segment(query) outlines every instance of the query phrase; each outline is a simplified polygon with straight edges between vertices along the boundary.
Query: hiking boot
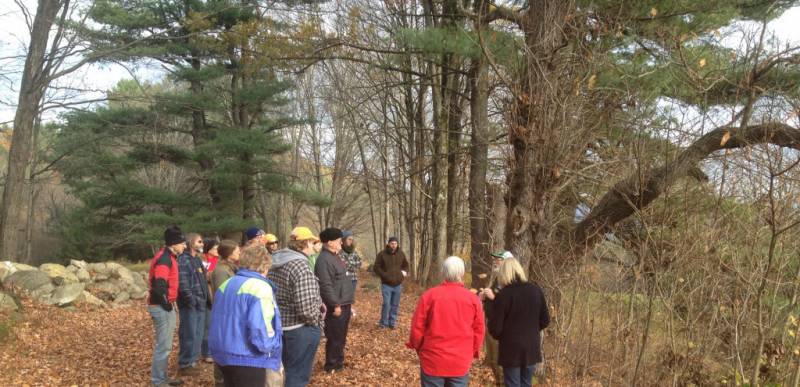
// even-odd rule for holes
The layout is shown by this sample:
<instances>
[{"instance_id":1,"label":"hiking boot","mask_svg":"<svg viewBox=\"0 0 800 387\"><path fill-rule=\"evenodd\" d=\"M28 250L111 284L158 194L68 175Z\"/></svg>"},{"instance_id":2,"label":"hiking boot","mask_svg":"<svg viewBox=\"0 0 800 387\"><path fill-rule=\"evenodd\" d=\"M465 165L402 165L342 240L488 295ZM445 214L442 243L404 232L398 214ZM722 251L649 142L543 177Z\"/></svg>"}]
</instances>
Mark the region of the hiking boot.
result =
<instances>
[{"instance_id":1,"label":"hiking boot","mask_svg":"<svg viewBox=\"0 0 800 387\"><path fill-rule=\"evenodd\" d=\"M179 386L183 384L183 381L180 379L176 378L174 379L169 379L167 382L168 385L173 386Z\"/></svg>"}]
</instances>

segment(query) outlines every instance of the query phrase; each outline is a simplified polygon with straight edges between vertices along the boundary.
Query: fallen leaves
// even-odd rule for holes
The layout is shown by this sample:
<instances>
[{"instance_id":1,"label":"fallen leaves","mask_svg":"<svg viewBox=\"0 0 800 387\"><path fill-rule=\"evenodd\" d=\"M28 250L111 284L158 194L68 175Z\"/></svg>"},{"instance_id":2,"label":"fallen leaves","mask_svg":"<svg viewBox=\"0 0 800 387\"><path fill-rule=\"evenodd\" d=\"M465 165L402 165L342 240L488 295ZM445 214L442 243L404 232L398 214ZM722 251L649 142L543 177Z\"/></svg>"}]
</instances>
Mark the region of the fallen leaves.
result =
<instances>
[{"instance_id":1,"label":"fallen leaves","mask_svg":"<svg viewBox=\"0 0 800 387\"><path fill-rule=\"evenodd\" d=\"M97 309L79 308L73 311L40 305L24 300L25 315L15 326L14 339L0 346L0 385L59 386L81 385L104 386L148 385L153 344L153 326L144 304L135 304L128 307L113 309ZM413 284L405 284L399 312L397 329L391 330L377 327L381 305L381 295L376 280L364 271L357 294L356 315L351 319L346 350L345 370L332 374L323 373L325 338L320 342L310 386L406 386L419 384L419 362L415 352L405 347L409 332L410 318L422 289ZM213 365L200 362L201 372L199 376L183 378L188 386L213 386ZM471 371L471 386L491 385L492 376L489 369L476 360ZM178 335L176 329L174 346L170 358L170 376L177 372Z\"/></svg>"}]
</instances>

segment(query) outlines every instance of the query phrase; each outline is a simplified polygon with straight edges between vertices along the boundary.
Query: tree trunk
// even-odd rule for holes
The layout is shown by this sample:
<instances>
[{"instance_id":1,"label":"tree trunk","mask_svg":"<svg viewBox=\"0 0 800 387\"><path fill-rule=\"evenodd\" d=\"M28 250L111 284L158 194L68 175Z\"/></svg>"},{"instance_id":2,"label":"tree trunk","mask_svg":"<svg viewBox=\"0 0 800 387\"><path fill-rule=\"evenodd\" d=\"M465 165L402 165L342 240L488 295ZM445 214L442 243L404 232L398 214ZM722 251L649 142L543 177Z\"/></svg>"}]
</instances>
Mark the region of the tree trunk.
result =
<instances>
[{"instance_id":1,"label":"tree trunk","mask_svg":"<svg viewBox=\"0 0 800 387\"><path fill-rule=\"evenodd\" d=\"M490 241L487 218L487 212L486 178L488 163L488 75L483 56L472 60L469 76L470 88L470 102L471 128L472 132L470 144L469 209L471 259L472 265L471 275L474 288L487 286L481 278L481 274L486 274L485 279L491 272Z\"/></svg>"},{"instance_id":2,"label":"tree trunk","mask_svg":"<svg viewBox=\"0 0 800 387\"><path fill-rule=\"evenodd\" d=\"M48 85L47 76L43 70L50 31L59 10L64 4L57 0L39 0L32 28L29 46L22 77L8 159L8 167L3 195L2 213L0 217L0 229L2 244L2 259L17 261L27 261L27 241L29 198L32 193L31 186L31 178L34 143L35 120L39 113L44 93Z\"/></svg>"}]
</instances>

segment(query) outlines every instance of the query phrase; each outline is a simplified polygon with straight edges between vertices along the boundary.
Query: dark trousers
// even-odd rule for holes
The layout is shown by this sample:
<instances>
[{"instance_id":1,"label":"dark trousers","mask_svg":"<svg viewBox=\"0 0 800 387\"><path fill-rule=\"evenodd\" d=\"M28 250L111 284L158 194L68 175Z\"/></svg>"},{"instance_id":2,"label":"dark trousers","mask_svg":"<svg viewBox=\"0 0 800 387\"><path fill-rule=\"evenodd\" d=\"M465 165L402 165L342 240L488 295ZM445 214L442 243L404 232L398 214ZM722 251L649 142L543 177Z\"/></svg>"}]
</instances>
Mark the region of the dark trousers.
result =
<instances>
[{"instance_id":1,"label":"dark trousers","mask_svg":"<svg viewBox=\"0 0 800 387\"><path fill-rule=\"evenodd\" d=\"M346 343L346 339L351 313L351 305L343 305L341 308L341 315L337 317L333 315L334 311L334 307L328 307L325 319L325 325L324 330L326 339L326 345L324 371L339 369L343 366L344 360L344 350Z\"/></svg>"},{"instance_id":2,"label":"dark trousers","mask_svg":"<svg viewBox=\"0 0 800 387\"><path fill-rule=\"evenodd\" d=\"M503 367L505 387L521 387L525 386L528 387L532 386L532 378L536 369L536 364L524 367Z\"/></svg>"},{"instance_id":3,"label":"dark trousers","mask_svg":"<svg viewBox=\"0 0 800 387\"><path fill-rule=\"evenodd\" d=\"M266 384L266 369L262 368L239 366L225 366L220 367L224 376L224 383L225 387L264 387Z\"/></svg>"}]
</instances>

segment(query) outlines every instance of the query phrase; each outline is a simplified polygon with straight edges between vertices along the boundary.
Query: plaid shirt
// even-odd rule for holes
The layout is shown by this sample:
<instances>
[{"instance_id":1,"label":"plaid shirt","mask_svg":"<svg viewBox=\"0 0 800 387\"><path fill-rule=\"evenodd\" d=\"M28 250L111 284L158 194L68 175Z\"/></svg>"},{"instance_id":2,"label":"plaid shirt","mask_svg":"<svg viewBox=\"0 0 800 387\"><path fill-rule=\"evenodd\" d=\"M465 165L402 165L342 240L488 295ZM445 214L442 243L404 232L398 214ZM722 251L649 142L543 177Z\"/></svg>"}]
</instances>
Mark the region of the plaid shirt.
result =
<instances>
[{"instance_id":1,"label":"plaid shirt","mask_svg":"<svg viewBox=\"0 0 800 387\"><path fill-rule=\"evenodd\" d=\"M357 280L357 276L358 270L361 266L362 262L362 258L361 258L358 253L354 248L353 252L348 254L343 248L339 254L342 261L346 263L347 269L347 276L353 280Z\"/></svg>"},{"instance_id":2,"label":"plaid shirt","mask_svg":"<svg viewBox=\"0 0 800 387\"><path fill-rule=\"evenodd\" d=\"M178 307L200 310L204 310L207 306L209 296L209 292L206 277L206 271L200 259L186 252L179 256L177 260L179 272L178 301Z\"/></svg>"},{"instance_id":3,"label":"plaid shirt","mask_svg":"<svg viewBox=\"0 0 800 387\"><path fill-rule=\"evenodd\" d=\"M283 265L271 269L268 274L269 279L275 284L276 292L276 299L281 315L281 324L284 328L302 324L323 328L322 305L318 281L310 269L306 260L296 259L290 261Z\"/></svg>"}]
</instances>

